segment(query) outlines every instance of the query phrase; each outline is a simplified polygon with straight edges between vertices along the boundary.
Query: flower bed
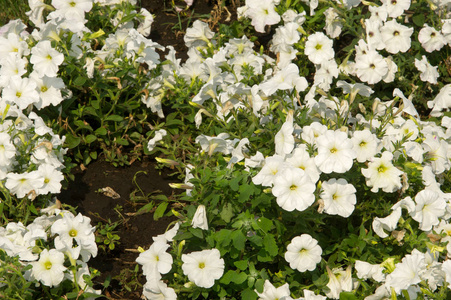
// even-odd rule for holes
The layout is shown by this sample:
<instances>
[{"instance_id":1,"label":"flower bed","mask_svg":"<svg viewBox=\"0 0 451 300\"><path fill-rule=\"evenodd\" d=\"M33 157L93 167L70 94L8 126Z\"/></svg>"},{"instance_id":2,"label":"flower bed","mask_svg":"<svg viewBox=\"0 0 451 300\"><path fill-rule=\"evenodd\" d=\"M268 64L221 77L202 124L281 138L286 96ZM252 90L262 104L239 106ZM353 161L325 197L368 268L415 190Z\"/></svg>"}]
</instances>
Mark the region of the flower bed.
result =
<instances>
[{"instance_id":1,"label":"flower bed","mask_svg":"<svg viewBox=\"0 0 451 300\"><path fill-rule=\"evenodd\" d=\"M138 209L137 214L152 213L154 218L173 215L176 219L164 234L154 236L152 245L139 247L136 261L146 279L142 293L148 299L446 299L451 281L451 268L448 258L449 247L451 122L448 111L451 106L449 48L451 41L450 5L444 2L408 1L360 2L249 0L237 10L239 20L228 25L219 25L215 34L204 21L195 20L184 35L189 57L182 63L173 47L164 47L145 37L151 32L152 16L146 9L137 9L133 1L52 1L51 5L38 1L30 1L32 30L16 19L0 29L1 137L2 226L0 237L3 288L11 298L95 298L103 292L91 282L97 271L88 268L90 258L99 253L90 219L71 208L49 203L61 189L61 182L75 164L86 165L102 156L117 166L139 159L142 154L154 156L160 165L170 167L184 183L170 184L183 192L180 196L160 197ZM256 46L255 33L271 33L269 47Z\"/></svg>"}]
</instances>

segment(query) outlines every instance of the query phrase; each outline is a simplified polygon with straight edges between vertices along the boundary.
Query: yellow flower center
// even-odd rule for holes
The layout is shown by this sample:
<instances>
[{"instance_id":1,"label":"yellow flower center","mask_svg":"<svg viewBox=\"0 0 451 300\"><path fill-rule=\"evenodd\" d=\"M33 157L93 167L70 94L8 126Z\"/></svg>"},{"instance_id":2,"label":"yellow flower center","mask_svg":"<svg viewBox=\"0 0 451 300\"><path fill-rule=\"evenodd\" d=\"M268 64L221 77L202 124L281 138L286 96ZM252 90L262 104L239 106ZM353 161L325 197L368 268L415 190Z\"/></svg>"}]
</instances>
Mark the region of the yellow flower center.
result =
<instances>
[{"instance_id":1,"label":"yellow flower center","mask_svg":"<svg viewBox=\"0 0 451 300\"><path fill-rule=\"evenodd\" d=\"M206 268L205 267L205 263L204 262L200 262L199 264L199 268L202 269Z\"/></svg>"},{"instance_id":2,"label":"yellow flower center","mask_svg":"<svg viewBox=\"0 0 451 300\"><path fill-rule=\"evenodd\" d=\"M317 44L315 47L316 50L321 50L322 49L322 45L321 44Z\"/></svg>"},{"instance_id":3,"label":"yellow flower center","mask_svg":"<svg viewBox=\"0 0 451 300\"><path fill-rule=\"evenodd\" d=\"M381 164L377 169L378 172L380 173L384 173L387 169L387 167Z\"/></svg>"},{"instance_id":4,"label":"yellow flower center","mask_svg":"<svg viewBox=\"0 0 451 300\"><path fill-rule=\"evenodd\" d=\"M72 237L76 237L78 233L76 229L72 229L69 231L69 235Z\"/></svg>"},{"instance_id":5,"label":"yellow flower center","mask_svg":"<svg viewBox=\"0 0 451 300\"><path fill-rule=\"evenodd\" d=\"M359 145L360 147L364 147L367 143L365 141L361 141Z\"/></svg>"},{"instance_id":6,"label":"yellow flower center","mask_svg":"<svg viewBox=\"0 0 451 300\"><path fill-rule=\"evenodd\" d=\"M46 92L48 89L48 87L46 86L42 86L41 88L41 92Z\"/></svg>"},{"instance_id":7,"label":"yellow flower center","mask_svg":"<svg viewBox=\"0 0 451 300\"><path fill-rule=\"evenodd\" d=\"M21 92L16 92L16 97L20 98L22 94Z\"/></svg>"},{"instance_id":8,"label":"yellow flower center","mask_svg":"<svg viewBox=\"0 0 451 300\"><path fill-rule=\"evenodd\" d=\"M336 153L337 151L338 150L334 147L330 149L330 153Z\"/></svg>"},{"instance_id":9,"label":"yellow flower center","mask_svg":"<svg viewBox=\"0 0 451 300\"><path fill-rule=\"evenodd\" d=\"M52 263L50 261L46 261L44 264L44 266L46 270L50 270L52 267Z\"/></svg>"},{"instance_id":10,"label":"yellow flower center","mask_svg":"<svg viewBox=\"0 0 451 300\"><path fill-rule=\"evenodd\" d=\"M290 188L290 190L296 190L297 188L297 186L295 185L291 185Z\"/></svg>"}]
</instances>

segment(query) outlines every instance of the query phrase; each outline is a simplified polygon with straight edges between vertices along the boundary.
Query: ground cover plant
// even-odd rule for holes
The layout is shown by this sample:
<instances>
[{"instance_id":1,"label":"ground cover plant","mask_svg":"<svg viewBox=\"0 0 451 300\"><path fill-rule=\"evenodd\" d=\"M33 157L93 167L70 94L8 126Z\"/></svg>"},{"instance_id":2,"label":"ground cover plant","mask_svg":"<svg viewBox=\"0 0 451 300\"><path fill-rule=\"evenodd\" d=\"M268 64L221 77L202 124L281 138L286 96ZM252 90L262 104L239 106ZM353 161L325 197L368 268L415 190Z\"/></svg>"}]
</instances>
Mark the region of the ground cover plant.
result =
<instances>
[{"instance_id":1,"label":"ground cover plant","mask_svg":"<svg viewBox=\"0 0 451 300\"><path fill-rule=\"evenodd\" d=\"M114 221L98 225L97 231L89 218L55 199L75 165L87 165L101 156L115 165L129 164L145 155L155 158L161 168L167 168L183 182L169 184L181 193L171 196L146 194L140 187L130 197L139 207L134 214L151 218L174 217L166 232L152 237L152 243L139 245L135 264L122 273L136 279L142 271L145 284L133 283L147 299L448 299L451 281L450 246L451 71L450 54L451 33L450 4L445 1L311 1L283 0L245 1L237 10L238 20L227 25L210 20L191 20L184 28L181 18L192 10L193 1L173 2L171 7L180 19L177 29L183 31L188 57L182 62L172 45L164 47L148 38L152 30L152 15L133 1L52 1L30 1L29 27L17 19L0 28L1 186L2 190L0 243L1 289L7 298L54 298L79 299L105 297L108 280L99 286L92 283L99 272L89 266L92 257L115 249L119 242ZM218 1L217 11L226 11L225 4ZM116 197L114 190L98 191ZM261 35L270 36L269 43L262 42ZM125 219L118 206L110 207Z\"/></svg>"}]
</instances>

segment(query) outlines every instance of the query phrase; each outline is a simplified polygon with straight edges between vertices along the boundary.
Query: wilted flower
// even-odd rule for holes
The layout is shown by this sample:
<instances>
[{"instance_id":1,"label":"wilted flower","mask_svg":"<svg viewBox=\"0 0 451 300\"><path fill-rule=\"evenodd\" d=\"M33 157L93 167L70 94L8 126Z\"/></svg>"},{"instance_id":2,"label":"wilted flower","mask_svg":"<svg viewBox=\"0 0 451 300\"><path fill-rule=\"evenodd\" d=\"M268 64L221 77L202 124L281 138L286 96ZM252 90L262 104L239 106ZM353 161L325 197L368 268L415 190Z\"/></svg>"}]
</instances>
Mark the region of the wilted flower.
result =
<instances>
[{"instance_id":1,"label":"wilted flower","mask_svg":"<svg viewBox=\"0 0 451 300\"><path fill-rule=\"evenodd\" d=\"M199 228L203 230L208 230L208 225L207 214L206 209L204 205L199 205L193 217L192 223L193 228Z\"/></svg>"}]
</instances>

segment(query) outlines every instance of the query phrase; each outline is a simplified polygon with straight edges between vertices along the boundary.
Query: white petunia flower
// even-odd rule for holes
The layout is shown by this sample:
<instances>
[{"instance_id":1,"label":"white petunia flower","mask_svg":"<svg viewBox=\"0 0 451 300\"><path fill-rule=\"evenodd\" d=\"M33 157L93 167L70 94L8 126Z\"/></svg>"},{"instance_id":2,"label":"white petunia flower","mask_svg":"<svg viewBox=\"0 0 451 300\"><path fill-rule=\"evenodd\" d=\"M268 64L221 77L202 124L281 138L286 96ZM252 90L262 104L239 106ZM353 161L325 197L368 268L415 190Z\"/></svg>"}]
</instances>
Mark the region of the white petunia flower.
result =
<instances>
[{"instance_id":1,"label":"white petunia flower","mask_svg":"<svg viewBox=\"0 0 451 300\"><path fill-rule=\"evenodd\" d=\"M368 129L365 129L361 131L358 130L354 131L353 136L351 140L353 143L353 148L357 155L356 160L361 163L365 162L376 155L379 151L379 140L375 134L371 133Z\"/></svg>"},{"instance_id":2,"label":"white petunia flower","mask_svg":"<svg viewBox=\"0 0 451 300\"><path fill-rule=\"evenodd\" d=\"M36 89L36 83L28 78L22 78L18 76L14 76L10 78L9 84L3 89L2 99L8 103L17 105L20 110L26 109L30 104L39 102L39 95Z\"/></svg>"},{"instance_id":3,"label":"white petunia flower","mask_svg":"<svg viewBox=\"0 0 451 300\"><path fill-rule=\"evenodd\" d=\"M381 0L383 4L384 8L385 7L389 17L393 18L397 18L403 14L405 10L409 9L411 2L411 0Z\"/></svg>"},{"instance_id":4,"label":"white petunia flower","mask_svg":"<svg viewBox=\"0 0 451 300\"><path fill-rule=\"evenodd\" d=\"M151 139L148 141L147 148L150 151L152 151L158 142L162 140L165 135L166 137L167 133L165 129L160 129L155 132L155 136Z\"/></svg>"},{"instance_id":5,"label":"white petunia flower","mask_svg":"<svg viewBox=\"0 0 451 300\"><path fill-rule=\"evenodd\" d=\"M293 300L290 296L290 292L288 282L283 285L277 288L273 286L269 280L265 280L263 291L264 292L260 293L256 290L255 291L259 297L258 300Z\"/></svg>"},{"instance_id":6,"label":"white petunia flower","mask_svg":"<svg viewBox=\"0 0 451 300\"><path fill-rule=\"evenodd\" d=\"M66 269L63 264L64 262L64 254L54 249L49 250L45 249L40 253L39 261L30 263L33 267L31 271L33 277L40 281L45 285L51 287L57 286L63 281L64 277L64 272Z\"/></svg>"},{"instance_id":7,"label":"white petunia flower","mask_svg":"<svg viewBox=\"0 0 451 300\"><path fill-rule=\"evenodd\" d=\"M342 268L338 268L331 270L326 264L326 268L329 276L329 281L327 285L326 284L327 289L326 296L332 299L340 299L340 293L343 291L349 292L353 290L352 271L351 273L352 266L348 266L345 272Z\"/></svg>"},{"instance_id":8,"label":"white petunia flower","mask_svg":"<svg viewBox=\"0 0 451 300\"><path fill-rule=\"evenodd\" d=\"M173 288L168 287L166 283L161 280L155 281L157 282L147 281L146 283L143 287L143 295L149 300L177 300L177 295Z\"/></svg>"},{"instance_id":9,"label":"white petunia flower","mask_svg":"<svg viewBox=\"0 0 451 300\"><path fill-rule=\"evenodd\" d=\"M446 200L437 192L433 190L428 189L424 189L415 195L415 200L416 204L415 209L411 214L413 219L420 223L420 229L424 231L428 231L432 229L432 226L439 225L439 218L445 214L447 205Z\"/></svg>"},{"instance_id":10,"label":"white petunia flower","mask_svg":"<svg viewBox=\"0 0 451 300\"><path fill-rule=\"evenodd\" d=\"M253 183L257 185L268 186L273 186L274 179L278 172L288 166L284 162L284 158L279 155L274 155L265 159L264 165L258 174L252 178Z\"/></svg>"},{"instance_id":11,"label":"white petunia flower","mask_svg":"<svg viewBox=\"0 0 451 300\"><path fill-rule=\"evenodd\" d=\"M331 215L339 215L346 218L350 216L354 210L356 202L356 189L352 184L348 184L346 180L341 178L337 180L333 178L323 183L322 184L322 192L320 196L324 203L324 212Z\"/></svg>"},{"instance_id":12,"label":"white petunia flower","mask_svg":"<svg viewBox=\"0 0 451 300\"><path fill-rule=\"evenodd\" d=\"M300 236L294 237L291 242L287 247L287 251L285 254L285 260L289 263L291 268L300 271L298 272L312 271L316 269L316 265L321 261L322 250L320 246L318 245L318 241L307 234L303 234Z\"/></svg>"},{"instance_id":13,"label":"white petunia flower","mask_svg":"<svg viewBox=\"0 0 451 300\"><path fill-rule=\"evenodd\" d=\"M424 254L414 250L411 255L407 255L403 258L401 262L395 265L395 270L391 273L387 275L386 280L386 286L394 288L396 293L399 294L403 290L407 289L413 285L420 283L422 279L421 280L420 274L426 267L425 258Z\"/></svg>"},{"instance_id":14,"label":"white petunia flower","mask_svg":"<svg viewBox=\"0 0 451 300\"><path fill-rule=\"evenodd\" d=\"M215 280L219 279L222 277L224 270L224 260L220 256L219 250L214 248L215 249L192 252L189 254L183 254L181 258L183 262L182 267L183 273L188 276L188 279L196 284L197 286L205 288L211 288L214 284Z\"/></svg>"},{"instance_id":15,"label":"white petunia flower","mask_svg":"<svg viewBox=\"0 0 451 300\"><path fill-rule=\"evenodd\" d=\"M384 230L391 232L397 227L398 222L401 217L402 213L402 209L403 208L399 207L395 209L394 208L392 212L389 216L382 218L377 217L373 220L372 225L372 227L374 231L379 237L384 238L388 237L388 235Z\"/></svg>"},{"instance_id":16,"label":"white petunia flower","mask_svg":"<svg viewBox=\"0 0 451 300\"><path fill-rule=\"evenodd\" d=\"M400 175L403 173L392 164L393 155L390 151L385 151L380 158L374 158L368 165L367 169L362 168L361 170L362 174L366 177L366 184L370 187L372 187L371 191L375 193L381 188L384 192L390 193L395 191L402 187Z\"/></svg>"},{"instance_id":17,"label":"white petunia flower","mask_svg":"<svg viewBox=\"0 0 451 300\"><path fill-rule=\"evenodd\" d=\"M291 166L297 168L304 170L306 174L311 178L312 183L316 183L319 179L320 173L312 157L310 157L305 144L301 144L294 149L292 153L287 156L285 161Z\"/></svg>"},{"instance_id":18,"label":"white petunia flower","mask_svg":"<svg viewBox=\"0 0 451 300\"><path fill-rule=\"evenodd\" d=\"M437 84L437 79L439 76L439 74L437 70L438 66L432 66L428 61L425 55L423 55L421 60L419 60L415 58L415 67L421 72L420 76L420 80L428 82L432 84Z\"/></svg>"},{"instance_id":19,"label":"white petunia flower","mask_svg":"<svg viewBox=\"0 0 451 300\"><path fill-rule=\"evenodd\" d=\"M357 276L358 278L366 280L366 279L371 278L376 281L379 282L385 281L384 267L379 264L375 265L370 263L358 260L356 260L355 264L355 268L357 272Z\"/></svg>"},{"instance_id":20,"label":"white petunia flower","mask_svg":"<svg viewBox=\"0 0 451 300\"><path fill-rule=\"evenodd\" d=\"M343 173L352 168L353 160L357 155L353 149L353 144L345 132L337 130L335 131L329 130L317 138L318 153L315 157L315 162L320 170L321 171L328 174L334 172Z\"/></svg>"},{"instance_id":21,"label":"white petunia flower","mask_svg":"<svg viewBox=\"0 0 451 300\"><path fill-rule=\"evenodd\" d=\"M431 52L440 50L446 43L446 41L443 35L438 31L434 28L429 26L428 24L424 24L424 26L420 31L418 35L418 39L420 42L422 46L427 52L431 53Z\"/></svg>"},{"instance_id":22,"label":"white petunia flower","mask_svg":"<svg viewBox=\"0 0 451 300\"><path fill-rule=\"evenodd\" d=\"M39 173L38 171L30 171L32 172L19 173L15 173L11 172L7 174L6 179L5 186L9 191L10 193L15 194L18 198L22 198L26 196L30 196L33 197L33 192L36 193L36 191L42 187L44 183L43 177Z\"/></svg>"},{"instance_id":23,"label":"white petunia flower","mask_svg":"<svg viewBox=\"0 0 451 300\"><path fill-rule=\"evenodd\" d=\"M64 60L64 55L52 47L50 41L46 40L40 42L31 49L31 56L30 61L33 65L34 70L41 78L45 75L49 77L56 77L59 67Z\"/></svg>"},{"instance_id":24,"label":"white petunia flower","mask_svg":"<svg viewBox=\"0 0 451 300\"><path fill-rule=\"evenodd\" d=\"M279 23L281 19L279 14L275 10L275 5L274 0L246 0L247 9L244 14L248 18L252 19L252 24L257 32L264 33L266 25L273 25Z\"/></svg>"},{"instance_id":25,"label":"white petunia flower","mask_svg":"<svg viewBox=\"0 0 451 300\"><path fill-rule=\"evenodd\" d=\"M169 272L172 267L173 259L171 255L166 252L170 245L164 242L159 241L153 243L149 248L149 249L139 254L136 260L136 262L142 265L143 270L143 274L149 279L155 274L155 270L161 274L165 274Z\"/></svg>"},{"instance_id":26,"label":"white petunia flower","mask_svg":"<svg viewBox=\"0 0 451 300\"><path fill-rule=\"evenodd\" d=\"M387 63L382 56L375 51L370 51L365 54L359 55L356 56L355 68L356 72L359 79L369 84L373 84L377 83L385 77L389 69Z\"/></svg>"},{"instance_id":27,"label":"white petunia flower","mask_svg":"<svg viewBox=\"0 0 451 300\"><path fill-rule=\"evenodd\" d=\"M278 155L284 156L292 152L295 144L295 140L293 134L294 129L293 124L293 110L290 110L287 115L286 120L280 129L275 136L274 140L275 144L275 153Z\"/></svg>"},{"instance_id":28,"label":"white petunia flower","mask_svg":"<svg viewBox=\"0 0 451 300\"><path fill-rule=\"evenodd\" d=\"M285 210L290 211L296 210L303 211L313 204L315 200L314 192L316 189L315 184L313 184L310 178L302 169L290 167L286 167L275 176L274 183L272 190L273 195L277 198L276 200L278 205Z\"/></svg>"},{"instance_id":29,"label":"white petunia flower","mask_svg":"<svg viewBox=\"0 0 451 300\"><path fill-rule=\"evenodd\" d=\"M410 38L413 32L413 28L408 27L400 24L395 21L397 20L392 20L385 23L380 29L381 33L382 39L385 45L385 49L390 53L395 54L399 52L405 52L409 50L411 45L411 40Z\"/></svg>"},{"instance_id":30,"label":"white petunia flower","mask_svg":"<svg viewBox=\"0 0 451 300\"><path fill-rule=\"evenodd\" d=\"M333 41L327 37L324 33L320 32L316 32L308 37L305 44L305 48L304 52L308 57L310 61L316 64L321 64L321 62L326 61L333 59L335 54L333 48Z\"/></svg>"}]
</instances>

